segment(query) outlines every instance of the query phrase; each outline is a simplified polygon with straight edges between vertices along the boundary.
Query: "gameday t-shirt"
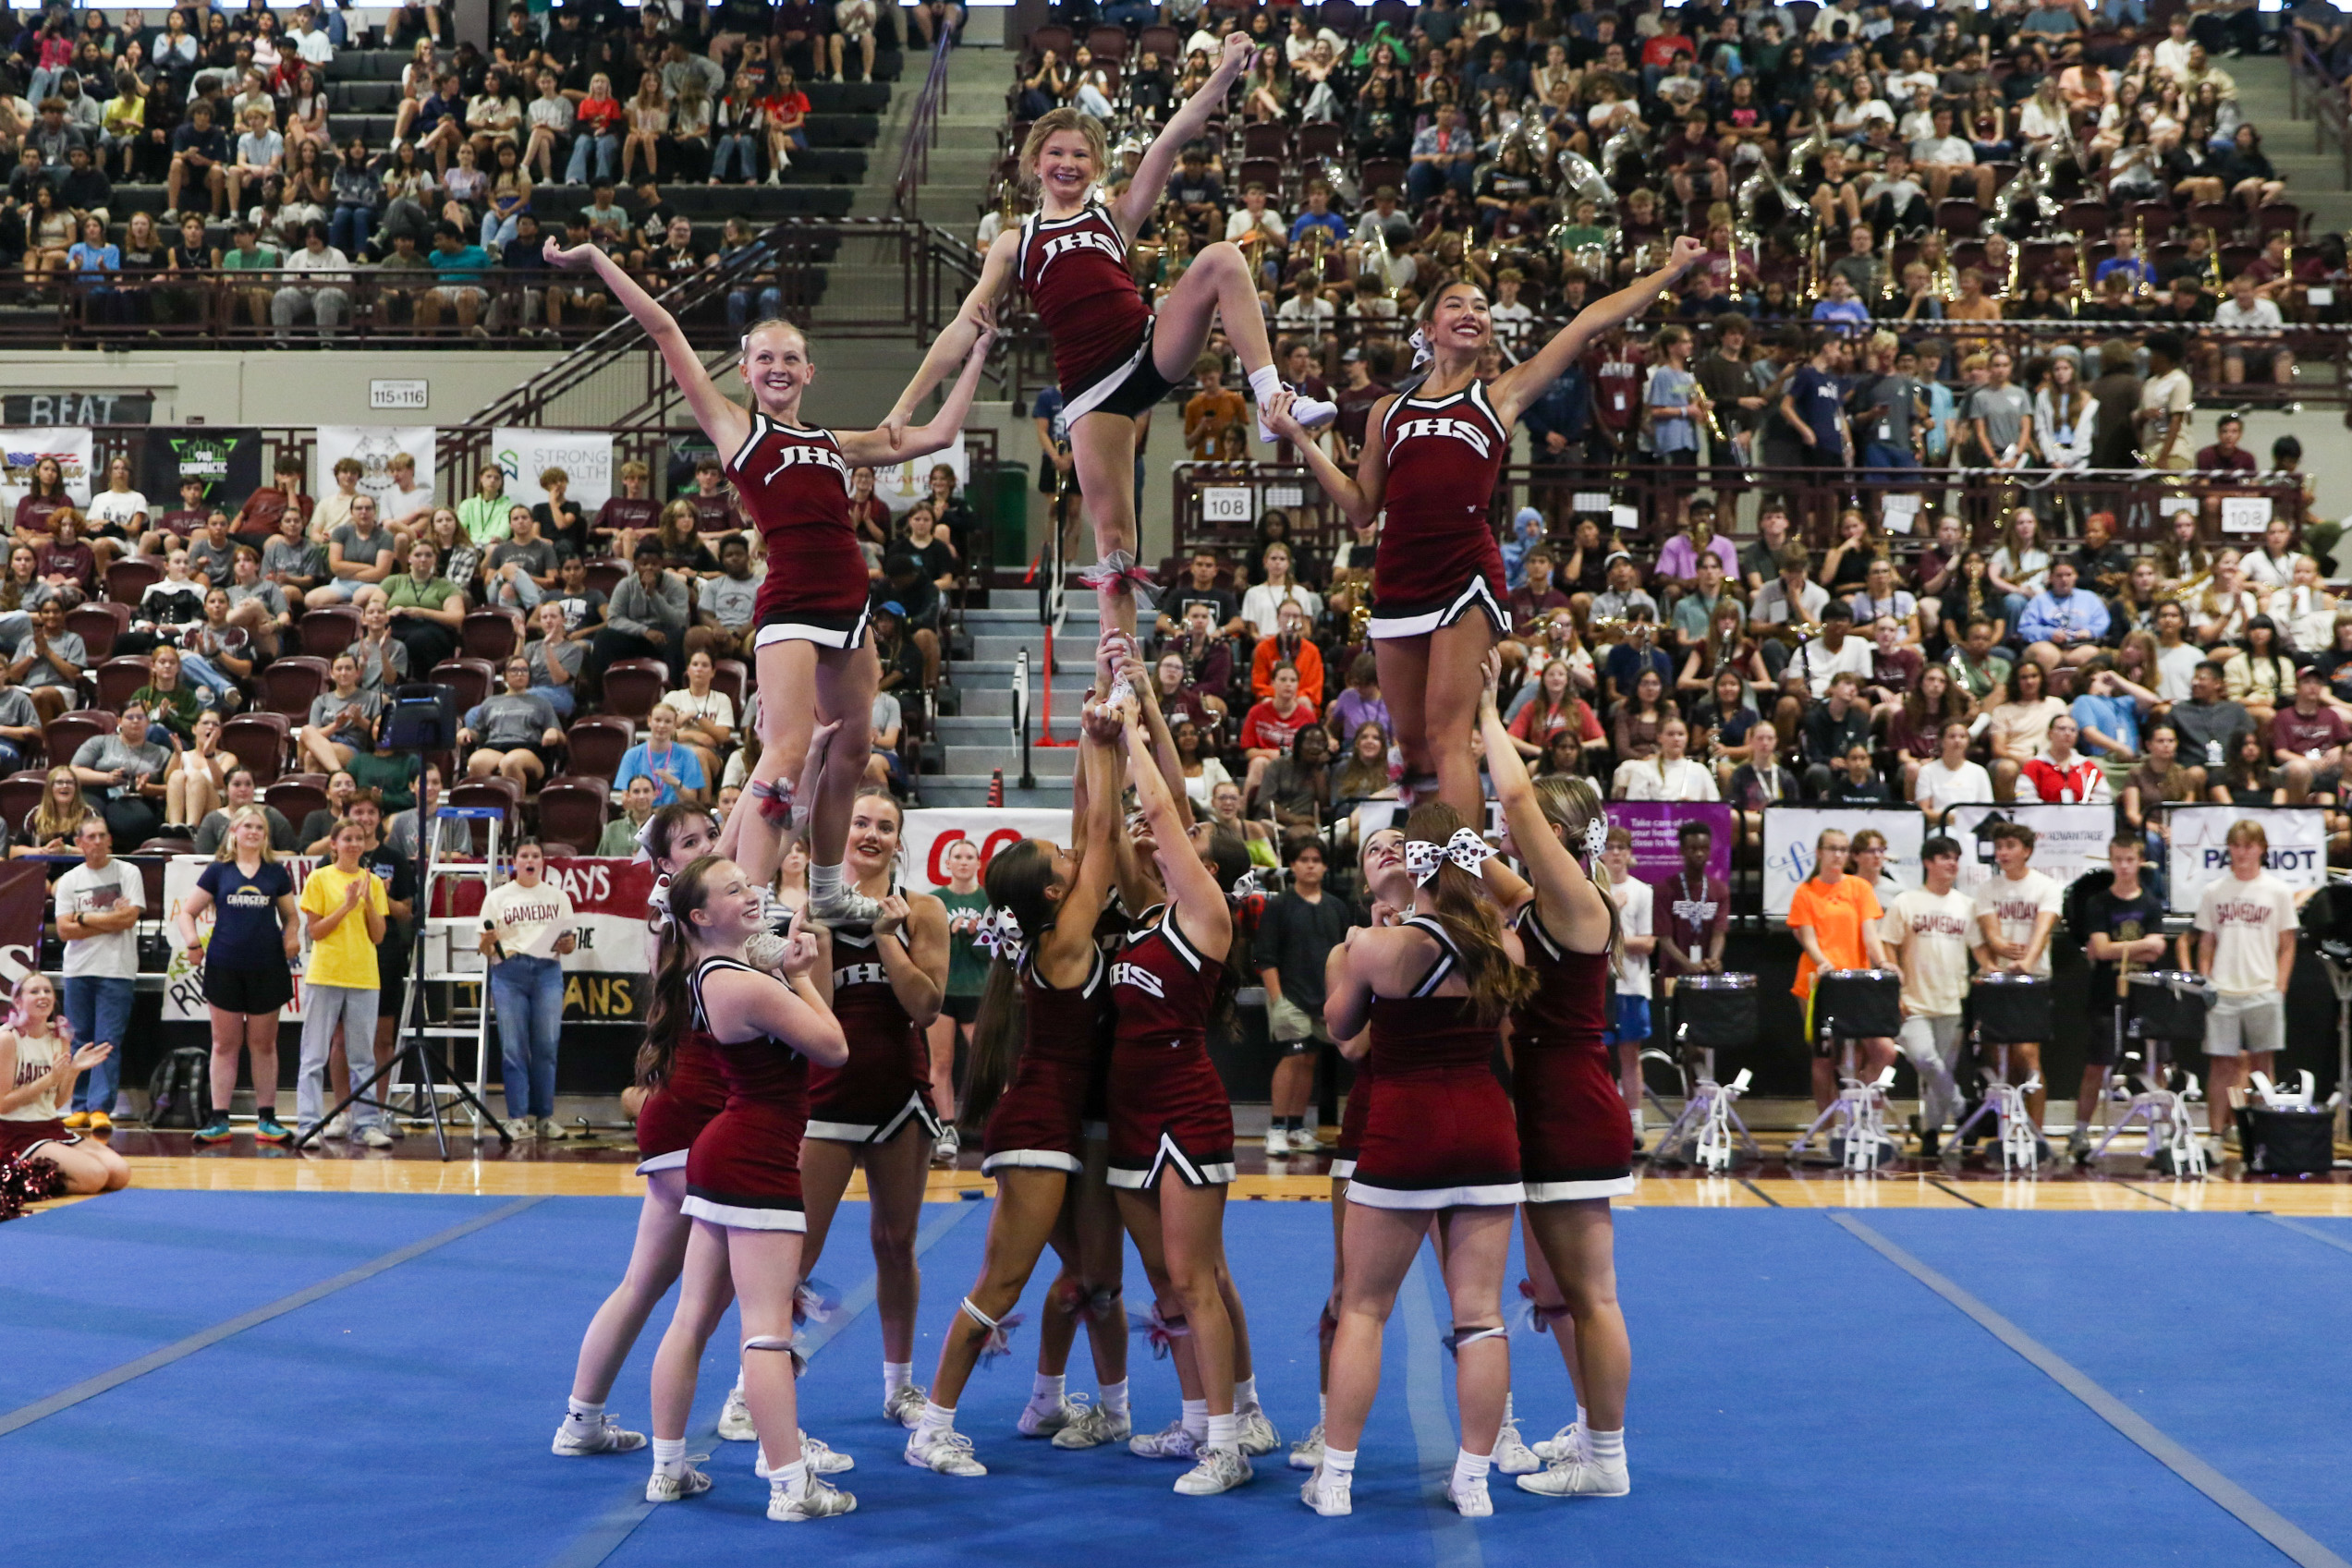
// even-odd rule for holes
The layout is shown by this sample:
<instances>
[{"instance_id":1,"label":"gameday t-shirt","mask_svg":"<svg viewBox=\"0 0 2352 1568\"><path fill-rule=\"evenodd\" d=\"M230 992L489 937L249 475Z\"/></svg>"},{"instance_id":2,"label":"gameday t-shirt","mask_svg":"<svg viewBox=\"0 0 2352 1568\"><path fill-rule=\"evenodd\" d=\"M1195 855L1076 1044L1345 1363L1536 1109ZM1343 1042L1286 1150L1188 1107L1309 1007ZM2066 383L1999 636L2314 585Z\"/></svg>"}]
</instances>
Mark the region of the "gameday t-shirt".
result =
<instances>
[{"instance_id":1,"label":"gameday t-shirt","mask_svg":"<svg viewBox=\"0 0 2352 1568\"><path fill-rule=\"evenodd\" d=\"M1992 917L2003 940L2020 945L2029 943L2037 918L2042 914L2058 915L2064 897L2058 882L2044 874L2029 869L2024 878L2012 880L1997 872L1975 893L1974 912L1978 918ZM2027 974L2047 979L2052 974L2051 942L2046 943Z\"/></svg>"},{"instance_id":2,"label":"gameday t-shirt","mask_svg":"<svg viewBox=\"0 0 2352 1568\"><path fill-rule=\"evenodd\" d=\"M2248 881L2227 874L2208 884L2200 898L2193 923L2196 931L2215 933L2216 946L2209 978L2223 995L2245 996L2273 993L2278 990L2277 942L2280 930L2292 929L2297 916L2292 891L2266 872Z\"/></svg>"},{"instance_id":3,"label":"gameday t-shirt","mask_svg":"<svg viewBox=\"0 0 2352 1568\"><path fill-rule=\"evenodd\" d=\"M1902 1000L1911 1014L1925 1016L1954 1016L1961 1014L1970 969L1970 951L1976 932L1974 900L1956 890L1939 896L1923 888L1908 889L1894 900L1882 924L1882 937L1891 945L1901 942Z\"/></svg>"}]
</instances>

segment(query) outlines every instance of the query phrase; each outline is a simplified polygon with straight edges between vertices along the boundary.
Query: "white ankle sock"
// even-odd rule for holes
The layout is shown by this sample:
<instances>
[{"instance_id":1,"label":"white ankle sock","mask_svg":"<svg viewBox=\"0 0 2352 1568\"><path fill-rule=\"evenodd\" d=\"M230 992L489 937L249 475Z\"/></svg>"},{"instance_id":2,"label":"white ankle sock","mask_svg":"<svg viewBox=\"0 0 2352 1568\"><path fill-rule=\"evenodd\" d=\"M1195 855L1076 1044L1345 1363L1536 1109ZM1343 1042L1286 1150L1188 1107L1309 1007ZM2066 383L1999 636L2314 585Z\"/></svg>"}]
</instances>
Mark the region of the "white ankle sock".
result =
<instances>
[{"instance_id":1,"label":"white ankle sock","mask_svg":"<svg viewBox=\"0 0 2352 1568\"><path fill-rule=\"evenodd\" d=\"M1325 1446L1322 1463L1324 1470L1333 1475L1351 1475L1356 1466L1357 1450L1341 1450Z\"/></svg>"},{"instance_id":2,"label":"white ankle sock","mask_svg":"<svg viewBox=\"0 0 2352 1568\"><path fill-rule=\"evenodd\" d=\"M1128 1415L1128 1382L1123 1380L1117 1382L1103 1384L1100 1390L1100 1407L1113 1415L1123 1416Z\"/></svg>"},{"instance_id":3,"label":"white ankle sock","mask_svg":"<svg viewBox=\"0 0 2352 1568\"><path fill-rule=\"evenodd\" d=\"M656 1437L652 1440L652 1457L656 1470L676 1473L685 1468L686 1439L666 1440Z\"/></svg>"},{"instance_id":4,"label":"white ankle sock","mask_svg":"<svg viewBox=\"0 0 2352 1568\"><path fill-rule=\"evenodd\" d=\"M1065 1395L1066 1375L1034 1374L1032 1393L1030 1402L1032 1407L1047 1411L1056 1410Z\"/></svg>"},{"instance_id":5,"label":"white ankle sock","mask_svg":"<svg viewBox=\"0 0 2352 1568\"><path fill-rule=\"evenodd\" d=\"M1464 1489L1473 1483L1482 1483L1487 1477L1491 1465L1491 1455L1473 1454L1466 1449L1458 1449L1453 1471L1453 1484L1456 1492Z\"/></svg>"},{"instance_id":6,"label":"white ankle sock","mask_svg":"<svg viewBox=\"0 0 2352 1568\"><path fill-rule=\"evenodd\" d=\"M1252 400L1261 404L1283 388L1279 370L1270 365L1249 373L1248 380Z\"/></svg>"},{"instance_id":7,"label":"white ankle sock","mask_svg":"<svg viewBox=\"0 0 2352 1568\"><path fill-rule=\"evenodd\" d=\"M603 1402L588 1402L572 1397L567 1404L567 1419L576 1424L591 1427L600 1421L605 1407Z\"/></svg>"},{"instance_id":8,"label":"white ankle sock","mask_svg":"<svg viewBox=\"0 0 2352 1568\"><path fill-rule=\"evenodd\" d=\"M1328 1398L1327 1392L1319 1392L1318 1400L1318 1419L1320 1423L1327 1420L1328 1413Z\"/></svg>"},{"instance_id":9,"label":"white ankle sock","mask_svg":"<svg viewBox=\"0 0 2352 1568\"><path fill-rule=\"evenodd\" d=\"M1243 1414L1257 1409L1259 1404L1254 1374L1249 1378L1237 1380L1234 1392L1236 1415Z\"/></svg>"},{"instance_id":10,"label":"white ankle sock","mask_svg":"<svg viewBox=\"0 0 2352 1568\"><path fill-rule=\"evenodd\" d=\"M807 888L810 902L817 902L840 893L843 886L843 869L840 863L821 867L812 861L807 869Z\"/></svg>"},{"instance_id":11,"label":"white ankle sock","mask_svg":"<svg viewBox=\"0 0 2352 1568\"><path fill-rule=\"evenodd\" d=\"M883 1365L885 1397L911 1385L912 1363L891 1363L885 1361ZM811 897L815 897L815 891L812 883Z\"/></svg>"},{"instance_id":12,"label":"white ankle sock","mask_svg":"<svg viewBox=\"0 0 2352 1568\"><path fill-rule=\"evenodd\" d=\"M1606 1432L1586 1428L1586 1439L1592 1459L1598 1464L1622 1465L1626 1460L1625 1431L1621 1428Z\"/></svg>"},{"instance_id":13,"label":"white ankle sock","mask_svg":"<svg viewBox=\"0 0 2352 1568\"><path fill-rule=\"evenodd\" d=\"M1590 1426L1587 1408L1579 1403L1577 1407L1576 1427L1577 1433L1580 1439L1589 1432Z\"/></svg>"},{"instance_id":14,"label":"white ankle sock","mask_svg":"<svg viewBox=\"0 0 2352 1568\"><path fill-rule=\"evenodd\" d=\"M745 1390L745 1373L743 1367L739 1362L737 1375L733 1386L736 1392L740 1392Z\"/></svg>"},{"instance_id":15,"label":"white ankle sock","mask_svg":"<svg viewBox=\"0 0 2352 1568\"><path fill-rule=\"evenodd\" d=\"M804 1489L808 1473L806 1455L802 1459L797 1460L771 1472L772 1491L780 1489L788 1494L797 1493Z\"/></svg>"},{"instance_id":16,"label":"white ankle sock","mask_svg":"<svg viewBox=\"0 0 2352 1568\"><path fill-rule=\"evenodd\" d=\"M1237 1416L1232 1414L1219 1415L1210 1414L1206 1419L1207 1445L1213 1448L1232 1448L1237 1443Z\"/></svg>"},{"instance_id":17,"label":"white ankle sock","mask_svg":"<svg viewBox=\"0 0 2352 1568\"><path fill-rule=\"evenodd\" d=\"M1210 1418L1205 1398L1198 1400L1188 1399L1181 1401L1181 1423L1184 1430L1198 1440L1205 1438Z\"/></svg>"},{"instance_id":18,"label":"white ankle sock","mask_svg":"<svg viewBox=\"0 0 2352 1568\"><path fill-rule=\"evenodd\" d=\"M954 1407L944 1407L932 1401L926 1400L915 1434L916 1441L925 1440L938 1431L953 1429L955 1411Z\"/></svg>"}]
</instances>

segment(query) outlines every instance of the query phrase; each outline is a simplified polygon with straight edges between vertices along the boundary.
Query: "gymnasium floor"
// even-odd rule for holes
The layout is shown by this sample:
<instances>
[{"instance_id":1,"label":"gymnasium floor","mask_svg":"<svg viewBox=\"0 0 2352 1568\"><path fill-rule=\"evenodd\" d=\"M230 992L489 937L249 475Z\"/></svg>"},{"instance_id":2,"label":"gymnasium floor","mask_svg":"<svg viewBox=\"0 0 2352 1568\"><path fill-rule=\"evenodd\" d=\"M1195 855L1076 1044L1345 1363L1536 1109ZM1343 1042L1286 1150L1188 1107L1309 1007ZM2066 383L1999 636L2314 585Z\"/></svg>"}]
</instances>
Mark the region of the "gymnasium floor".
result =
<instances>
[{"instance_id":1,"label":"gymnasium floor","mask_svg":"<svg viewBox=\"0 0 2352 1568\"><path fill-rule=\"evenodd\" d=\"M870 1258L853 1209L819 1272L844 1299L802 1385L804 1425L856 1457L859 1512L805 1542L838 1564L897 1564L948 1550L960 1561L1027 1564L1143 1551L1151 1562L1413 1564L1696 1562L1724 1564L2163 1562L2332 1565L2352 1552L2352 1367L2340 1324L2352 1286L2352 1221L2335 1217L2347 1191L2332 1184L1879 1181L1775 1176L1745 1181L1650 1180L1619 1215L1622 1286L1637 1349L1629 1499L1557 1503L1498 1486L1493 1519L1461 1521L1436 1493L1456 1445L1445 1307L1424 1258L1390 1325L1387 1376L1363 1447L1352 1519L1322 1522L1298 1505L1296 1473L1261 1460L1257 1485L1225 1501L1175 1498L1175 1468L1109 1451L1068 1455L1010 1435L1036 1341L971 1383L959 1421L995 1474L957 1482L899 1464L900 1432L882 1421ZM709 1430L733 1370L731 1319L706 1364L695 1435L718 1485L702 1500L654 1509L641 1502L644 1455L560 1461L548 1453L581 1325L624 1266L635 1213L626 1167L582 1161L271 1160L140 1157L140 1187L0 1225L0 1456L19 1478L0 1539L9 1564L186 1562L190 1552L405 1564L696 1565L783 1549L746 1445L716 1443ZM1314 1320L1327 1281L1329 1212L1321 1202L1236 1201L1227 1227L1268 1408L1287 1439L1314 1419ZM928 1329L977 1271L988 1210L976 1178L944 1175L922 1227ZM1552 1341L1515 1335L1516 1398L1530 1439L1573 1413ZM1173 1374L1139 1353L1134 1385L1139 1419L1156 1427L1176 1414ZM613 1407L641 1428L651 1356L664 1309L620 1379ZM1318 1178L1250 1176L1237 1195L1309 1197ZM1091 1387L1081 1339L1073 1389Z\"/></svg>"}]
</instances>

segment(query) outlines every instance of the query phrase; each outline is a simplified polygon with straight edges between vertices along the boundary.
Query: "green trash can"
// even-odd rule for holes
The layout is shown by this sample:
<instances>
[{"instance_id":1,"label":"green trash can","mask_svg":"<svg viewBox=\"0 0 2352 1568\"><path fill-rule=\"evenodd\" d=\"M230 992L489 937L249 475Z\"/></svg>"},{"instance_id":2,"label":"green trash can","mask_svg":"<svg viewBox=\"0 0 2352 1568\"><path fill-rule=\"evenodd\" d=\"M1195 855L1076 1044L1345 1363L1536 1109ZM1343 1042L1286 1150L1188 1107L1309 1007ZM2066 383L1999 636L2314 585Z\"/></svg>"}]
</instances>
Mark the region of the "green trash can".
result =
<instances>
[{"instance_id":1,"label":"green trash can","mask_svg":"<svg viewBox=\"0 0 2352 1568\"><path fill-rule=\"evenodd\" d=\"M1027 521L1033 476L1019 465L1000 462L985 492L994 541L993 565L1001 568L1025 569L1029 563Z\"/></svg>"}]
</instances>

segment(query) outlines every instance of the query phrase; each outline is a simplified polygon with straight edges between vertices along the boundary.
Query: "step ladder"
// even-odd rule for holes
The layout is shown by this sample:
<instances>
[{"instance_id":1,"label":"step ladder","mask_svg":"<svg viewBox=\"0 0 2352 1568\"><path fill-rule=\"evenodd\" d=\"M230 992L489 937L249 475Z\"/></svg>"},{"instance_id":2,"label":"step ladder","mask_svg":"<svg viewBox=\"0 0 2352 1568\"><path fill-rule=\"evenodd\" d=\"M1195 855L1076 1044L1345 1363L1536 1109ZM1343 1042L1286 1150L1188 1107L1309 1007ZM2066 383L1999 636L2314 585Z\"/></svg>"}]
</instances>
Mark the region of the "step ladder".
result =
<instances>
[{"instance_id":1,"label":"step ladder","mask_svg":"<svg viewBox=\"0 0 2352 1568\"><path fill-rule=\"evenodd\" d=\"M415 941L395 1039L411 1039L411 1031L444 1044L451 1072L462 1081L467 1076L458 1053L463 1042L470 1042L474 1052L470 1086L475 1100L487 1102L488 1064L500 1055L491 1021L486 965L478 950L479 916L434 916L435 893L444 885L480 881L485 901L500 881L501 837L506 812L497 807L438 807L415 912ZM475 821L487 822L486 857L481 861L442 859L442 823L454 820L469 825ZM429 1088L455 1111L458 1099L447 1085L396 1082L387 1100L407 1092L415 1105L408 1119L424 1119L422 1091ZM426 987L444 986L446 1003L438 1021L433 1018ZM481 1138L487 1129L480 1112L468 1108L465 1116L474 1138ZM458 1003L458 986L473 984L477 998L470 1006Z\"/></svg>"}]
</instances>

